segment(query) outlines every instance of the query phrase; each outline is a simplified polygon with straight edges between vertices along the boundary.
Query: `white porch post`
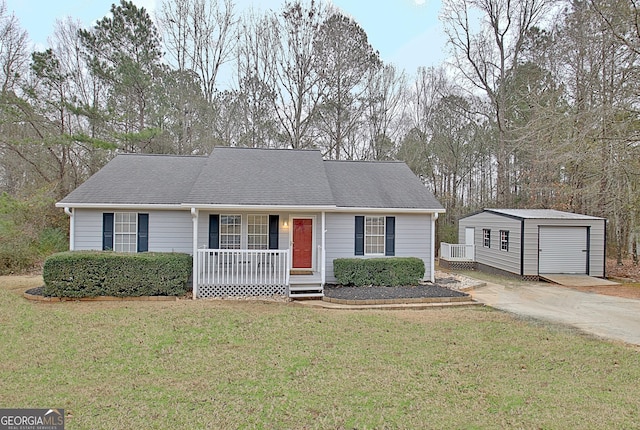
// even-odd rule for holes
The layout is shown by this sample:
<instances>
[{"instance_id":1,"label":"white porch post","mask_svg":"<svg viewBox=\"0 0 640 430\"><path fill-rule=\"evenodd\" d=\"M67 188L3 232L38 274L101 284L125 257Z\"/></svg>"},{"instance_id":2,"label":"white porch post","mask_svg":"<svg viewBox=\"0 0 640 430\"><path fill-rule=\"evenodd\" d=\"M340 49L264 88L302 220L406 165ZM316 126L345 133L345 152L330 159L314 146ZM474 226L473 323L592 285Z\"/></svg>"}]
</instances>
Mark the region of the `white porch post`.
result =
<instances>
[{"instance_id":1,"label":"white porch post","mask_svg":"<svg viewBox=\"0 0 640 430\"><path fill-rule=\"evenodd\" d=\"M193 226L192 231L193 229L192 247L193 245L192 266L192 298L195 300L198 294L198 245L197 247L198 239L198 227L199 211L195 208L191 208L191 213Z\"/></svg>"},{"instance_id":2,"label":"white porch post","mask_svg":"<svg viewBox=\"0 0 640 430\"><path fill-rule=\"evenodd\" d=\"M431 273L430 280L433 284L435 281L435 237L436 235L435 222L438 218L438 213L433 213L431 217Z\"/></svg>"},{"instance_id":3,"label":"white porch post","mask_svg":"<svg viewBox=\"0 0 640 430\"><path fill-rule=\"evenodd\" d=\"M321 286L324 287L326 278L326 251L325 247L326 243L326 224L325 217L326 213L323 211L321 214L321 227L322 231L321 236L321 266L320 270L321 276Z\"/></svg>"},{"instance_id":4,"label":"white porch post","mask_svg":"<svg viewBox=\"0 0 640 430\"><path fill-rule=\"evenodd\" d=\"M70 218L70 227L69 250L73 252L75 245L75 226L74 209L72 208L66 207L65 206L64 211Z\"/></svg>"}]
</instances>

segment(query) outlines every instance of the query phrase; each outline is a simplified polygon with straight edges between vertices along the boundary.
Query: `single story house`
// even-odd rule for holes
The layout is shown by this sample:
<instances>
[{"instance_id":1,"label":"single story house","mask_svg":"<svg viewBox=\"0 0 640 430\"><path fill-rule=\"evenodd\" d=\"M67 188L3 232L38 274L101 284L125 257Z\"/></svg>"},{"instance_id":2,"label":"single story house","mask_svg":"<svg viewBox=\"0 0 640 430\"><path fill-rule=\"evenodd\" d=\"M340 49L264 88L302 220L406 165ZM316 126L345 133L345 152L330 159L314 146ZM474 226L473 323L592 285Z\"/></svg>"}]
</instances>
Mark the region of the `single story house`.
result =
<instances>
[{"instance_id":1,"label":"single story house","mask_svg":"<svg viewBox=\"0 0 640 430\"><path fill-rule=\"evenodd\" d=\"M605 277L605 262L606 220L603 218L548 209L486 209L459 219L459 243L470 247L476 267L482 270L514 274L526 279L537 280L543 274L584 274L597 277Z\"/></svg>"},{"instance_id":2,"label":"single story house","mask_svg":"<svg viewBox=\"0 0 640 430\"><path fill-rule=\"evenodd\" d=\"M58 203L70 217L70 250L113 250L117 252L183 252L193 255L193 297L287 294L300 297L321 296L325 284L336 282L333 270L333 259L349 257L365 258L393 256L421 257L426 267L424 279L434 281L435 221L444 208L403 162L324 161L318 150L284 150L216 147L209 156L119 154L99 171Z\"/></svg>"}]
</instances>

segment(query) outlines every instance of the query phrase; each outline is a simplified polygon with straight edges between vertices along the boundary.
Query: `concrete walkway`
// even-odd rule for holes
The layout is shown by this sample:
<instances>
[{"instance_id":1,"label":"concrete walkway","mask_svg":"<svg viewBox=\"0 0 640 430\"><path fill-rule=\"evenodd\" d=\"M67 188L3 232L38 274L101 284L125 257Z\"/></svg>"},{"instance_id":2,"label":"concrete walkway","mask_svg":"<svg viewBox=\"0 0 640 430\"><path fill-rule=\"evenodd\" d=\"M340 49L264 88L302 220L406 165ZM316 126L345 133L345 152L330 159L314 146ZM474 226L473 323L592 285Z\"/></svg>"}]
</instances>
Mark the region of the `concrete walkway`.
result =
<instances>
[{"instance_id":1,"label":"concrete walkway","mask_svg":"<svg viewBox=\"0 0 640 430\"><path fill-rule=\"evenodd\" d=\"M629 299L582 292L570 289L541 283L521 284L517 286L506 286L488 283L469 292L474 299L489 306L516 314L570 325L597 336L623 341L631 344L640 345L640 300Z\"/></svg>"}]
</instances>

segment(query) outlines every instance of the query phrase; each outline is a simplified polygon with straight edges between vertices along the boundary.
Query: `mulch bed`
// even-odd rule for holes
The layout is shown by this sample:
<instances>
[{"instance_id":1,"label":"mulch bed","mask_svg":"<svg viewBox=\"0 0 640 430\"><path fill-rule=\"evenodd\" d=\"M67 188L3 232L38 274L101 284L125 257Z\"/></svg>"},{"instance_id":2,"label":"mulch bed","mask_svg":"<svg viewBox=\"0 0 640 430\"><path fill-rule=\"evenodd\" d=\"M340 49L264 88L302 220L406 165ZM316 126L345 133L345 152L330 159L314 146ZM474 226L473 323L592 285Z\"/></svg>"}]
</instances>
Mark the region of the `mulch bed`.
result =
<instances>
[{"instance_id":1,"label":"mulch bed","mask_svg":"<svg viewBox=\"0 0 640 430\"><path fill-rule=\"evenodd\" d=\"M324 291L325 296L338 299L349 300L373 300L396 299L438 298L459 297L469 297L469 294L435 284L424 284L426 285L386 287L375 286L355 287L336 285L326 285ZM26 293L34 296L44 296L43 291L44 287L38 287L27 290Z\"/></svg>"},{"instance_id":2,"label":"mulch bed","mask_svg":"<svg viewBox=\"0 0 640 430\"><path fill-rule=\"evenodd\" d=\"M427 285L386 287L374 286L356 287L333 285L329 285L325 286L324 293L326 297L348 300L370 300L393 299L416 298L434 298L457 297L465 297L470 296L466 293L434 284Z\"/></svg>"},{"instance_id":3,"label":"mulch bed","mask_svg":"<svg viewBox=\"0 0 640 430\"><path fill-rule=\"evenodd\" d=\"M36 296L44 296L44 286L39 286L41 287L32 288L25 291L25 293Z\"/></svg>"},{"instance_id":4,"label":"mulch bed","mask_svg":"<svg viewBox=\"0 0 640 430\"><path fill-rule=\"evenodd\" d=\"M130 296L120 297L110 296L88 297L71 298L63 297L64 298L47 296L44 293L44 286L32 288L25 291L23 295L26 299L42 302L49 302L82 301L160 301L173 301L181 299L186 297L166 296Z\"/></svg>"}]
</instances>

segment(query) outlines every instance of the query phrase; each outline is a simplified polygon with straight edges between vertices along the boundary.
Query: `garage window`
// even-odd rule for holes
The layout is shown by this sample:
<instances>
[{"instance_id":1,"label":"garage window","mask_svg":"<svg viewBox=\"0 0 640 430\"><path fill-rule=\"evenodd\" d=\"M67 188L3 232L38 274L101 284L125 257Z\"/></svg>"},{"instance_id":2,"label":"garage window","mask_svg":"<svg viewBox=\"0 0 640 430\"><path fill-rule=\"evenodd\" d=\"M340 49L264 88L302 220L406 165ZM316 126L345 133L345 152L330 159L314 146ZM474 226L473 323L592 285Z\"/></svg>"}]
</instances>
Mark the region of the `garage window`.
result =
<instances>
[{"instance_id":1,"label":"garage window","mask_svg":"<svg viewBox=\"0 0 640 430\"><path fill-rule=\"evenodd\" d=\"M509 249L509 231L501 230L500 231L500 246L501 250L506 251L510 250Z\"/></svg>"},{"instance_id":2,"label":"garage window","mask_svg":"<svg viewBox=\"0 0 640 430\"><path fill-rule=\"evenodd\" d=\"M489 229L483 229L483 247L488 248L490 248L491 236L491 230Z\"/></svg>"}]
</instances>

